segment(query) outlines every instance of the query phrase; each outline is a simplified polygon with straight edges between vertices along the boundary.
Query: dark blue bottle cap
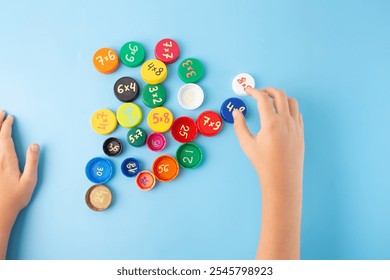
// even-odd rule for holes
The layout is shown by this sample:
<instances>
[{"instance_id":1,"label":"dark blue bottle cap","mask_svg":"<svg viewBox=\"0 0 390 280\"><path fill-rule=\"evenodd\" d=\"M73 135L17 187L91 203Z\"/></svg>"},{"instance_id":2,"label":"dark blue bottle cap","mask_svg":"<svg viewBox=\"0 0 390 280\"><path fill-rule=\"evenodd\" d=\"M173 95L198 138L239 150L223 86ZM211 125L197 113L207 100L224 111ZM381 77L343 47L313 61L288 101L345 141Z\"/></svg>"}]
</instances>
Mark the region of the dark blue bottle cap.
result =
<instances>
[{"instance_id":1,"label":"dark blue bottle cap","mask_svg":"<svg viewBox=\"0 0 390 280\"><path fill-rule=\"evenodd\" d=\"M246 105L241 99L237 98L230 98L226 100L225 100L222 105L220 111L220 113L222 117L226 122L230 123L234 123L233 115L232 114L234 109L240 110L245 117L247 111L247 107Z\"/></svg>"},{"instance_id":2,"label":"dark blue bottle cap","mask_svg":"<svg viewBox=\"0 0 390 280\"><path fill-rule=\"evenodd\" d=\"M99 184L107 182L112 176L113 172L113 167L111 163L107 160L103 158L97 157L95 157L88 162L85 170L87 178L94 183Z\"/></svg>"},{"instance_id":3,"label":"dark blue bottle cap","mask_svg":"<svg viewBox=\"0 0 390 280\"><path fill-rule=\"evenodd\" d=\"M121 165L121 170L123 174L127 177L134 177L140 172L141 168L140 164L138 160L134 158L128 158L124 160Z\"/></svg>"}]
</instances>

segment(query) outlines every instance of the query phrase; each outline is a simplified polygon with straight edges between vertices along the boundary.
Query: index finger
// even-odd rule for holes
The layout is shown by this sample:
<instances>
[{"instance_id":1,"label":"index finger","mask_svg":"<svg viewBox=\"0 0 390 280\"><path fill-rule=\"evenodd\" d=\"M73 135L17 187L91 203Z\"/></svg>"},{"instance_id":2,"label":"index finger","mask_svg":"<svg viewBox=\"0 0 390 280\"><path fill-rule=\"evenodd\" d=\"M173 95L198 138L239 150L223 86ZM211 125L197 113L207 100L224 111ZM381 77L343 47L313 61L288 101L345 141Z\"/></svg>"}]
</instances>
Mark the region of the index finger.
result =
<instances>
[{"instance_id":1,"label":"index finger","mask_svg":"<svg viewBox=\"0 0 390 280\"><path fill-rule=\"evenodd\" d=\"M4 120L6 113L5 111L1 110L0 111L0 129L1 131L2 124Z\"/></svg>"},{"instance_id":2,"label":"index finger","mask_svg":"<svg viewBox=\"0 0 390 280\"><path fill-rule=\"evenodd\" d=\"M265 92L265 91L254 88L246 88L245 90L247 94L253 97L257 102L257 104L260 116L261 122L265 121L272 117L275 113L273 102L269 97L268 93Z\"/></svg>"},{"instance_id":3,"label":"index finger","mask_svg":"<svg viewBox=\"0 0 390 280\"><path fill-rule=\"evenodd\" d=\"M289 106L288 103L288 99L285 93L281 90L276 89L276 88L267 87L263 89L269 96L273 98L275 106L276 112L277 114L281 115L290 116Z\"/></svg>"},{"instance_id":4,"label":"index finger","mask_svg":"<svg viewBox=\"0 0 390 280\"><path fill-rule=\"evenodd\" d=\"M13 116L9 115L2 124L2 126L0 132L1 137L8 138L10 138L12 134L12 127L14 119Z\"/></svg>"}]
</instances>

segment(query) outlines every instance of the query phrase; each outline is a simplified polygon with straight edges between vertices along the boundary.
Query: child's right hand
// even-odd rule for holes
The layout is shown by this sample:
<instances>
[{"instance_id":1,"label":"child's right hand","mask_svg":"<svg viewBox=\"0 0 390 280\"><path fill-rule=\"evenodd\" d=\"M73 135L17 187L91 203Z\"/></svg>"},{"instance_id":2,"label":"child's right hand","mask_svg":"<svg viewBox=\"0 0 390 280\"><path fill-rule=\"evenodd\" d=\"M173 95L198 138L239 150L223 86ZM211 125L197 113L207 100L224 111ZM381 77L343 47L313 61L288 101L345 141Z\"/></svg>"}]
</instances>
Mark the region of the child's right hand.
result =
<instances>
[{"instance_id":1,"label":"child's right hand","mask_svg":"<svg viewBox=\"0 0 390 280\"><path fill-rule=\"evenodd\" d=\"M302 116L298 109L298 104L295 99L287 97L283 91L272 88L258 89L249 88L245 91L256 100L260 116L261 125L261 129L256 135L252 135L249 131L246 125L245 119L241 112L237 110L233 111L234 123L234 127L241 147L255 168L262 182L270 180L274 182L279 180L293 182L302 182L304 151L304 133ZM262 184L263 191L269 184ZM292 190L282 189L283 192ZM286 184L281 185L286 187ZM275 190L275 183L273 187Z\"/></svg>"},{"instance_id":2,"label":"child's right hand","mask_svg":"<svg viewBox=\"0 0 390 280\"><path fill-rule=\"evenodd\" d=\"M262 220L259 246L256 257L260 259L300 259L300 230L302 199L302 185L304 150L304 137L302 116L299 112L297 100L286 97L285 92L272 88L266 88L262 90L249 88L245 91L256 100L261 120L261 129L256 135L252 135L247 128L244 116L237 109L233 113L235 130L241 147L255 168L259 176L262 193Z\"/></svg>"}]
</instances>

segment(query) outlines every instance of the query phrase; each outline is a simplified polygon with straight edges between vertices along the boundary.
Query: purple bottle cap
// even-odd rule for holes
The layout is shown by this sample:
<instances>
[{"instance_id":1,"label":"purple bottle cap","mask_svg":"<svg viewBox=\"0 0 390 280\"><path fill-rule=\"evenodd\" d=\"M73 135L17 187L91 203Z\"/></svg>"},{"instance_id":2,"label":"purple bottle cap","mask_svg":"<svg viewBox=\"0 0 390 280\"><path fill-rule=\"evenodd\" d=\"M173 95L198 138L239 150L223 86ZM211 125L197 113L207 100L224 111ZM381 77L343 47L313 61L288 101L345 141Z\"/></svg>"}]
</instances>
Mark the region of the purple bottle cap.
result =
<instances>
[{"instance_id":1,"label":"purple bottle cap","mask_svg":"<svg viewBox=\"0 0 390 280\"><path fill-rule=\"evenodd\" d=\"M149 134L146 141L147 145L150 150L155 152L160 151L164 149L166 145L166 140L163 134L156 132Z\"/></svg>"}]
</instances>

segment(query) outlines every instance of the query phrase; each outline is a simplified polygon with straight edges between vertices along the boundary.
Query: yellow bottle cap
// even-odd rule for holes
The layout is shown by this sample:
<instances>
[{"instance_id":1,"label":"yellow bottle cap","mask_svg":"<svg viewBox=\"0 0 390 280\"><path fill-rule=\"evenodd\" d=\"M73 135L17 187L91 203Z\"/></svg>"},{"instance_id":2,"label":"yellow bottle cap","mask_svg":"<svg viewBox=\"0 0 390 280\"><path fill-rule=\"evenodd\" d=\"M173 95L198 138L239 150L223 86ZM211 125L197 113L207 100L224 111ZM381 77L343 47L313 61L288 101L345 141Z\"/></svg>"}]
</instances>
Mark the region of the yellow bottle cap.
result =
<instances>
[{"instance_id":1,"label":"yellow bottle cap","mask_svg":"<svg viewBox=\"0 0 390 280\"><path fill-rule=\"evenodd\" d=\"M97 110L92 116L91 121L91 123L92 127L95 132L99 134L109 134L115 130L117 126L117 120L115 114L110 110L105 108Z\"/></svg>"},{"instance_id":2,"label":"yellow bottle cap","mask_svg":"<svg viewBox=\"0 0 390 280\"><path fill-rule=\"evenodd\" d=\"M142 112L139 106L133 103L124 103L118 108L116 117L120 125L126 128L132 128L140 124L142 120Z\"/></svg>"},{"instance_id":3,"label":"yellow bottle cap","mask_svg":"<svg viewBox=\"0 0 390 280\"><path fill-rule=\"evenodd\" d=\"M163 133L169 130L172 125L173 121L173 116L170 110L164 107L158 107L151 110L148 115L147 122L151 130L158 132Z\"/></svg>"},{"instance_id":4,"label":"yellow bottle cap","mask_svg":"<svg viewBox=\"0 0 390 280\"><path fill-rule=\"evenodd\" d=\"M147 61L142 65L141 70L141 76L144 81L149 84L157 84L161 83L166 79L167 75L167 68L165 64L161 61L156 59L152 59Z\"/></svg>"}]
</instances>

